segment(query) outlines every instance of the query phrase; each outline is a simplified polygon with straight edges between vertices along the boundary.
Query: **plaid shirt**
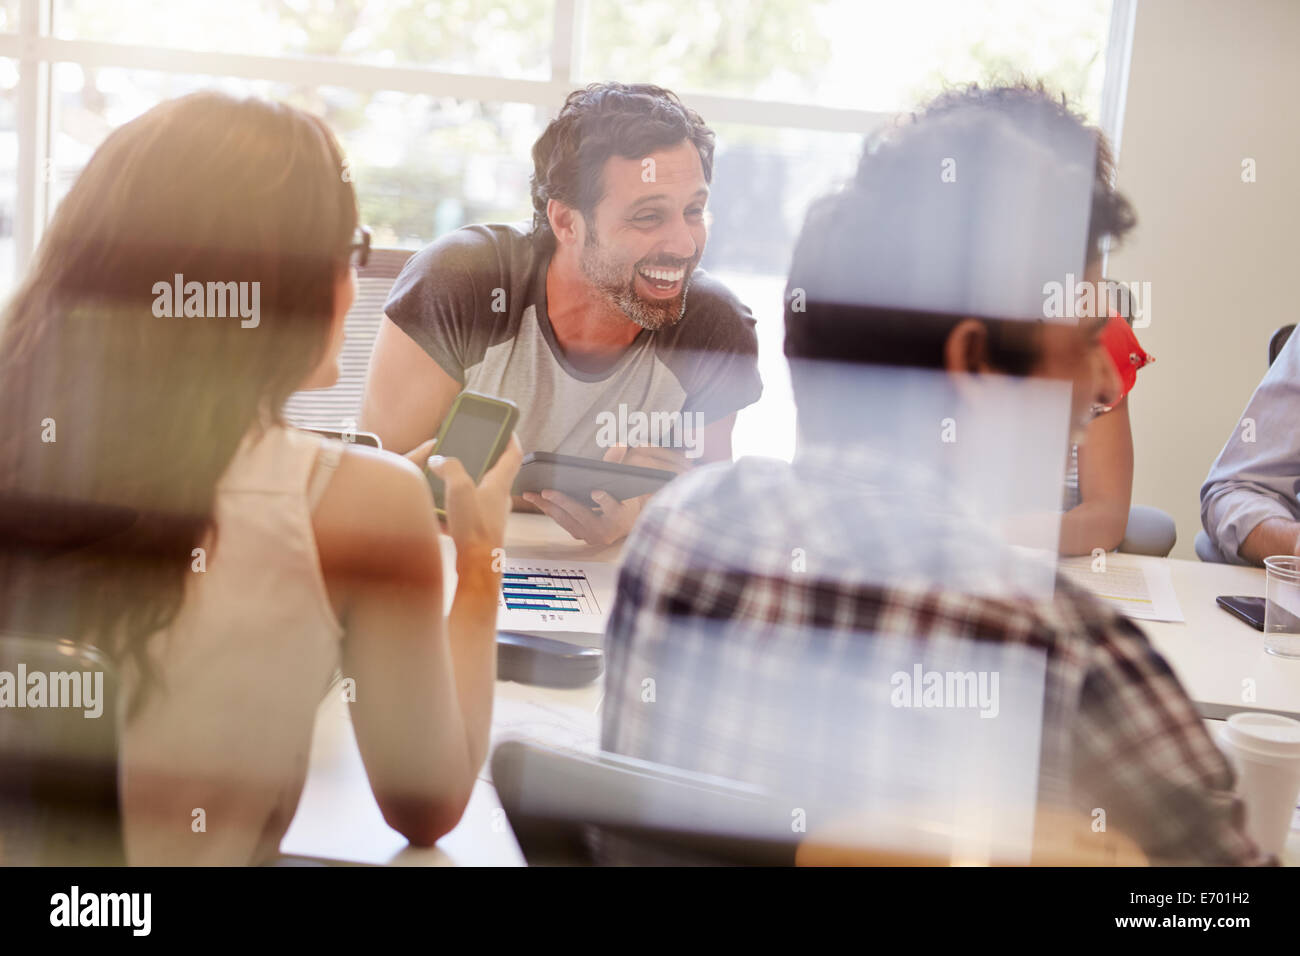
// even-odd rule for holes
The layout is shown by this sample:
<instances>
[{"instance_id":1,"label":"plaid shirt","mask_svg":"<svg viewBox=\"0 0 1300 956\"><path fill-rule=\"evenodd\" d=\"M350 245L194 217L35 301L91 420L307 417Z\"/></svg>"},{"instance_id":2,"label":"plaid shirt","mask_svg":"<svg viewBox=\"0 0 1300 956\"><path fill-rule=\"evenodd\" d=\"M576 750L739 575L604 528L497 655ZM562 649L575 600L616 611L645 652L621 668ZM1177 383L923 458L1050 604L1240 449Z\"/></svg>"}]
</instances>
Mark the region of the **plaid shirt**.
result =
<instances>
[{"instance_id":1,"label":"plaid shirt","mask_svg":"<svg viewBox=\"0 0 1300 956\"><path fill-rule=\"evenodd\" d=\"M1108 825L1136 840L1153 861L1233 864L1257 861L1257 851L1243 830L1243 805L1233 796L1234 775L1166 662L1134 624L1060 579L1052 594L1028 601L1006 585L1008 554L931 474L904 474L897 463L862 452L852 459L801 455L795 465L755 458L703 468L672 483L648 504L626 544L606 640L607 674L601 746L610 751L782 790L793 773L810 787L842 797L872 779L854 774L885 741L845 696L822 691L837 684L855 694L850 676L863 666L864 649L879 658L882 648L922 646L941 660L967 660L972 649L1001 653L1015 648L1042 659L1037 800L1087 813L1104 807Z\"/></svg>"}]
</instances>

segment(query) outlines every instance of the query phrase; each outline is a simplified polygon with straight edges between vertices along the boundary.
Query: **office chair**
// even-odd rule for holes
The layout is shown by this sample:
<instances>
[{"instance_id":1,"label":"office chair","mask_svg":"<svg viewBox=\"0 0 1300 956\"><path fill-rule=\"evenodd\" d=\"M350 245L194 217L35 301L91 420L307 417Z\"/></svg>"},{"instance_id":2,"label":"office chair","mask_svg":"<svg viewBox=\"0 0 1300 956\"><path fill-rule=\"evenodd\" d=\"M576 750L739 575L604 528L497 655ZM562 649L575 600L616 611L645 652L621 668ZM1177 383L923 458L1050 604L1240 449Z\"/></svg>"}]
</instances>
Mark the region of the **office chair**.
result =
<instances>
[{"instance_id":1,"label":"office chair","mask_svg":"<svg viewBox=\"0 0 1300 956\"><path fill-rule=\"evenodd\" d=\"M99 717L87 717L85 707L0 707L0 865L121 865L125 863L117 785L118 740L117 736L118 682L116 671L105 655L93 647L62 639L2 631L0 635L0 670L18 677L21 664L26 674L71 674L80 682L82 674L102 675L102 691L98 701ZM26 694L26 687L16 687L17 692Z\"/></svg>"},{"instance_id":2,"label":"office chair","mask_svg":"<svg viewBox=\"0 0 1300 956\"><path fill-rule=\"evenodd\" d=\"M320 428L304 428L303 430L332 439L382 449L382 442L377 434L365 431L344 430Z\"/></svg>"},{"instance_id":3,"label":"office chair","mask_svg":"<svg viewBox=\"0 0 1300 956\"><path fill-rule=\"evenodd\" d=\"M850 815L804 834L792 831L790 803L752 786L613 754L579 755L519 741L507 741L496 748L491 761L493 783L528 865L589 865L614 863L644 865L797 865L950 866L953 854L925 846L919 828L915 840L881 833L878 816L856 820ZM1030 865L1140 865L1147 862L1139 847L1121 833L1100 838L1091 829L1092 820L1075 812L1039 807L1036 816ZM1019 866L1023 860L991 861Z\"/></svg>"},{"instance_id":4,"label":"office chair","mask_svg":"<svg viewBox=\"0 0 1300 956\"><path fill-rule=\"evenodd\" d=\"M1268 349L1268 364L1271 366L1286 344L1296 327L1295 323L1279 327L1270 338Z\"/></svg>"},{"instance_id":5,"label":"office chair","mask_svg":"<svg viewBox=\"0 0 1300 956\"><path fill-rule=\"evenodd\" d=\"M339 382L327 389L296 391L286 403L283 412L289 422L309 430L339 433L353 431L360 416L368 365L375 338L384 316L383 310L394 281L413 253L408 249L371 249L368 265L358 268L357 297L345 320L345 338L339 359Z\"/></svg>"},{"instance_id":6,"label":"office chair","mask_svg":"<svg viewBox=\"0 0 1300 956\"><path fill-rule=\"evenodd\" d=\"M517 741L503 742L491 757L492 778L504 811L529 865L588 865L610 863L653 865L793 865L796 846L788 803L776 803L755 787L612 754L580 755Z\"/></svg>"},{"instance_id":7,"label":"office chair","mask_svg":"<svg viewBox=\"0 0 1300 956\"><path fill-rule=\"evenodd\" d=\"M1175 520L1166 512L1153 506L1131 505L1130 512L1124 538L1117 550L1124 553L1165 557L1172 551L1177 539Z\"/></svg>"},{"instance_id":8,"label":"office chair","mask_svg":"<svg viewBox=\"0 0 1300 956\"><path fill-rule=\"evenodd\" d=\"M1204 530L1199 530L1194 540L1194 550L1199 560L1206 563L1228 563L1219 549Z\"/></svg>"}]
</instances>

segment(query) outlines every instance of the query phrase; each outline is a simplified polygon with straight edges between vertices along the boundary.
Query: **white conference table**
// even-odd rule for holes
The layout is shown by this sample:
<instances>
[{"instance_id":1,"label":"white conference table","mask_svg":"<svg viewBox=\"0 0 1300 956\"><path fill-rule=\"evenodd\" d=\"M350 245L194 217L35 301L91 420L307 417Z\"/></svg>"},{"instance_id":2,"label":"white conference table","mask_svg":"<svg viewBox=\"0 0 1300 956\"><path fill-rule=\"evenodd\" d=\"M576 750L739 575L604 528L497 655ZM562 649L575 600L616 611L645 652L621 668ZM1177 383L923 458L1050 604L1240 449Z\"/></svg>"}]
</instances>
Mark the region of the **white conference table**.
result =
<instances>
[{"instance_id":1,"label":"white conference table","mask_svg":"<svg viewBox=\"0 0 1300 956\"><path fill-rule=\"evenodd\" d=\"M283 854L366 864L411 865L522 865L524 859L507 824L485 765L461 822L432 849L415 848L385 823L372 795L341 694L330 694L319 709L307 782L296 815L280 847ZM1199 706L1245 710L1264 709L1300 713L1300 661L1281 659L1264 651L1261 634L1217 607L1215 597L1222 594L1263 595L1265 574L1259 569L1178 560L1143 558L1167 564L1186 623L1139 622ZM591 751L597 748L604 679L581 688L564 690L497 682L492 744L513 736L564 748ZM594 549L572 539L543 515L512 514L505 546L510 557L616 562L620 548ZM1300 863L1300 831L1291 830L1285 858L1288 863ZM1246 688L1253 689L1254 701L1242 698ZM444 538L444 555L454 555Z\"/></svg>"},{"instance_id":2,"label":"white conference table","mask_svg":"<svg viewBox=\"0 0 1300 956\"><path fill-rule=\"evenodd\" d=\"M524 858L504 818L485 764L460 823L433 848L414 848L384 821L371 792L352 729L348 707L341 694L330 693L318 711L307 781L294 819L280 846L283 854L366 864L411 865L523 865ZM575 750L595 751L599 736L599 709L603 695L603 678L577 689L554 689L497 681L494 703L494 719L489 755L501 739L522 738ZM545 515L516 513L509 516L505 546L509 558L616 562L621 549L618 545L599 549L574 540ZM455 593L454 548L446 535L442 540L448 602Z\"/></svg>"},{"instance_id":3,"label":"white conference table","mask_svg":"<svg viewBox=\"0 0 1300 956\"><path fill-rule=\"evenodd\" d=\"M1203 563L1196 561L1144 558L1138 562L1163 562L1169 567L1185 623L1137 622L1165 657L1194 701L1201 706L1204 717L1224 706L1233 710L1274 710L1300 717L1300 660L1282 658L1264 651L1263 634L1218 607L1214 599L1220 595L1265 595L1265 572L1258 568Z\"/></svg>"}]
</instances>

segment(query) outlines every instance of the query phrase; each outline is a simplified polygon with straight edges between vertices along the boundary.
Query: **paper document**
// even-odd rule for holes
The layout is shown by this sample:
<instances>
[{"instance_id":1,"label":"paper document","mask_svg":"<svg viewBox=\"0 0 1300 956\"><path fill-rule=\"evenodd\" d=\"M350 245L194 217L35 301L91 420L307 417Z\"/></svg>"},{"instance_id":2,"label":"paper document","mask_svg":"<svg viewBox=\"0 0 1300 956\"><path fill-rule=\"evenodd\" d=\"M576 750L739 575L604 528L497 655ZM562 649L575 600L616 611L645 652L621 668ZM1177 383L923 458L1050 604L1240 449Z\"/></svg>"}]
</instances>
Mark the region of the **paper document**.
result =
<instances>
[{"instance_id":1,"label":"paper document","mask_svg":"<svg viewBox=\"0 0 1300 956\"><path fill-rule=\"evenodd\" d=\"M531 632L546 631L562 631L603 634L612 601L615 566L611 564L552 561L543 562L507 559L504 567L497 624L499 630Z\"/></svg>"},{"instance_id":2,"label":"paper document","mask_svg":"<svg viewBox=\"0 0 1300 956\"><path fill-rule=\"evenodd\" d=\"M546 696L542 689L507 684L511 690L498 693L495 700L491 739L492 750L505 740L522 740L548 747L585 753L596 753L601 729L599 712L571 702L564 702ZM480 779L491 781L490 760L481 768Z\"/></svg>"},{"instance_id":3,"label":"paper document","mask_svg":"<svg viewBox=\"0 0 1300 956\"><path fill-rule=\"evenodd\" d=\"M1176 597L1169 568L1162 559L1109 553L1101 557L1083 556L1060 560L1058 569L1063 577L1088 590L1126 616L1133 619L1154 621L1183 622L1184 617Z\"/></svg>"}]
</instances>

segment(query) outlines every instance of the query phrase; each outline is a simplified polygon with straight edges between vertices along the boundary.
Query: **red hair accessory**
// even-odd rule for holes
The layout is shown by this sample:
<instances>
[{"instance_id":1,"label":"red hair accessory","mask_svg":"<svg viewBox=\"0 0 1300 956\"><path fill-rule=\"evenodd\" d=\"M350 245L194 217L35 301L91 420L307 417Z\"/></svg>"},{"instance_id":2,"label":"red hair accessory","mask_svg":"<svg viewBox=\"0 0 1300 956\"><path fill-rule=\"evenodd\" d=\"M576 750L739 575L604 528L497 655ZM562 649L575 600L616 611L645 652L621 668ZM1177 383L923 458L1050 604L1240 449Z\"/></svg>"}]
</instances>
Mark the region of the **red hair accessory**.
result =
<instances>
[{"instance_id":1,"label":"red hair accessory","mask_svg":"<svg viewBox=\"0 0 1300 956\"><path fill-rule=\"evenodd\" d=\"M1136 381L1137 370L1153 362L1154 358L1143 350L1128 322L1118 314L1112 313L1110 320L1104 327L1098 339L1106 350L1117 369L1122 385L1120 396L1116 399L1116 403L1130 392Z\"/></svg>"}]
</instances>

